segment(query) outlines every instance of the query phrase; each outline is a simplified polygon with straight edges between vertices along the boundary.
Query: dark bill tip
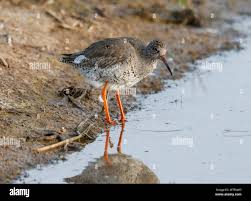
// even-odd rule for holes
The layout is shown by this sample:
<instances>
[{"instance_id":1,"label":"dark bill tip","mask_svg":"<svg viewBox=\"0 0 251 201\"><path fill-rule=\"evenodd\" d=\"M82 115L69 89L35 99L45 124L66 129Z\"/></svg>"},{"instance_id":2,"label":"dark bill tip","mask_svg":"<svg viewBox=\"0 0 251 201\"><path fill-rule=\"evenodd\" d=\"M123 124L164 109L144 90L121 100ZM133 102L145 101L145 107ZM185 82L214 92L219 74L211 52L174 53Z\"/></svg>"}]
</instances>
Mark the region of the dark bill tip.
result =
<instances>
[{"instance_id":1,"label":"dark bill tip","mask_svg":"<svg viewBox=\"0 0 251 201\"><path fill-rule=\"evenodd\" d=\"M173 74L164 56L162 56L160 57L163 62L167 68L171 75L172 77L173 75Z\"/></svg>"}]
</instances>

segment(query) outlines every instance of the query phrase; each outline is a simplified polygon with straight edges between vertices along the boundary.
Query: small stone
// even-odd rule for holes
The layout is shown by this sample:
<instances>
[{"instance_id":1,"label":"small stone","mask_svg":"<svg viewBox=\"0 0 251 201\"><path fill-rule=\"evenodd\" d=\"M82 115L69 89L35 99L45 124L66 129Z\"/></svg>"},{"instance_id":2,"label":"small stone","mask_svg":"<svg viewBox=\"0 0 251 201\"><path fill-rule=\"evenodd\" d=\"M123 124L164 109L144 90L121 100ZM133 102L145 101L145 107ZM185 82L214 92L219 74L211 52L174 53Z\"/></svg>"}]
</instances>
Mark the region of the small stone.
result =
<instances>
[{"instance_id":1,"label":"small stone","mask_svg":"<svg viewBox=\"0 0 251 201\"><path fill-rule=\"evenodd\" d=\"M62 134L66 132L66 129L63 127L62 127L59 132Z\"/></svg>"},{"instance_id":2,"label":"small stone","mask_svg":"<svg viewBox=\"0 0 251 201\"><path fill-rule=\"evenodd\" d=\"M99 98L99 102L104 102L102 96L100 94Z\"/></svg>"},{"instance_id":3,"label":"small stone","mask_svg":"<svg viewBox=\"0 0 251 201\"><path fill-rule=\"evenodd\" d=\"M70 42L70 41L67 37L65 40L66 45L67 44L71 43Z\"/></svg>"}]
</instances>

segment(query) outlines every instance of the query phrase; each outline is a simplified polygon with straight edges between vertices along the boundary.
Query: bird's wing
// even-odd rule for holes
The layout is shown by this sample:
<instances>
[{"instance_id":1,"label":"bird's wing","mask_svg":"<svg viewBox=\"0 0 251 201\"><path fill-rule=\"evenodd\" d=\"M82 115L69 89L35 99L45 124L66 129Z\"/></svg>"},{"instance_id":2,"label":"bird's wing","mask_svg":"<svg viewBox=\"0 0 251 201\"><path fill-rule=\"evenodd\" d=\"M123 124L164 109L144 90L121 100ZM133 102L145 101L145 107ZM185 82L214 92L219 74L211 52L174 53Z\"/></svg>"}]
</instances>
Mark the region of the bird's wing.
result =
<instances>
[{"instance_id":1,"label":"bird's wing","mask_svg":"<svg viewBox=\"0 0 251 201\"><path fill-rule=\"evenodd\" d=\"M83 68L91 68L93 67L104 68L115 65L121 63L134 56L135 52L136 51L134 47L130 42L130 38L109 38L111 39L106 39L94 43L84 50L80 52L72 54L65 54L61 59L61 61L67 63L71 63L74 65L79 66Z\"/></svg>"}]
</instances>

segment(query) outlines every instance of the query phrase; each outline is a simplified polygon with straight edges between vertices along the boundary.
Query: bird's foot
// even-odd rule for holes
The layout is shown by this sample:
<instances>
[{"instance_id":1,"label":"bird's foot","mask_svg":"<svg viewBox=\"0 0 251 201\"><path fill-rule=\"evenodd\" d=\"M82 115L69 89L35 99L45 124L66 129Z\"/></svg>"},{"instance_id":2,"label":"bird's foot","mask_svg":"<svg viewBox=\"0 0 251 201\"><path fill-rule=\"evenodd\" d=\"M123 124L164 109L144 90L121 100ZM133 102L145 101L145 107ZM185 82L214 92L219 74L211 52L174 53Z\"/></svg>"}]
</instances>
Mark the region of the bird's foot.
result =
<instances>
[{"instance_id":1,"label":"bird's foot","mask_svg":"<svg viewBox=\"0 0 251 201\"><path fill-rule=\"evenodd\" d=\"M127 122L127 118L126 120L125 116L122 116L119 121L122 123L123 123Z\"/></svg>"},{"instance_id":2,"label":"bird's foot","mask_svg":"<svg viewBox=\"0 0 251 201\"><path fill-rule=\"evenodd\" d=\"M108 165L112 165L112 163L109 159L107 151L105 151L104 155L104 159L107 164Z\"/></svg>"},{"instance_id":3,"label":"bird's foot","mask_svg":"<svg viewBox=\"0 0 251 201\"><path fill-rule=\"evenodd\" d=\"M121 147L119 145L117 148L117 152L120 154L122 154Z\"/></svg>"},{"instance_id":4,"label":"bird's foot","mask_svg":"<svg viewBox=\"0 0 251 201\"><path fill-rule=\"evenodd\" d=\"M110 119L106 119L106 123L110 125L114 126L118 123L117 122Z\"/></svg>"}]
</instances>

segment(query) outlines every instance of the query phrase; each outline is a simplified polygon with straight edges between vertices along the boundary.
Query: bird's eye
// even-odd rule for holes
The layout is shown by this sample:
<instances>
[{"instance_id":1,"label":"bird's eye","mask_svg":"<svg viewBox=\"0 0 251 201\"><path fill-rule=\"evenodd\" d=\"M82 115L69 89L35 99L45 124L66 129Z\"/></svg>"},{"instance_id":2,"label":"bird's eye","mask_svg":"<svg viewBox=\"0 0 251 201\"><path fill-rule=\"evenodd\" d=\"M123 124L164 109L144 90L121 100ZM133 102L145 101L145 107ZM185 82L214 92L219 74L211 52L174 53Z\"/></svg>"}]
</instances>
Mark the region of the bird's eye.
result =
<instances>
[{"instance_id":1,"label":"bird's eye","mask_svg":"<svg viewBox=\"0 0 251 201\"><path fill-rule=\"evenodd\" d=\"M158 49L154 47L153 50L158 53L159 53L159 50Z\"/></svg>"}]
</instances>

